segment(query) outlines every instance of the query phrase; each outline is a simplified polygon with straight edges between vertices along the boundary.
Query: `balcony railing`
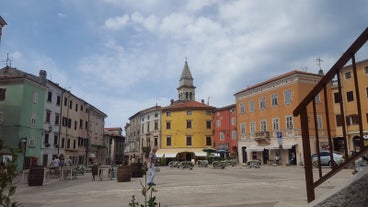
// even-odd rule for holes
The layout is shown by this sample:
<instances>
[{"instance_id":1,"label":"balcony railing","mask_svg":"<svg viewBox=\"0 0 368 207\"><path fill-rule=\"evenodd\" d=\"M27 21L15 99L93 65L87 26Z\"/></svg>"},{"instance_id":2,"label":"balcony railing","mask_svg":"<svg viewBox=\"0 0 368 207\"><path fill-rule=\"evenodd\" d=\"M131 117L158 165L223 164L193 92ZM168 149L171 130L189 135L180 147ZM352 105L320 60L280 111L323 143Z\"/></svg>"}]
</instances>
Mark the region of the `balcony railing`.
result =
<instances>
[{"instance_id":1,"label":"balcony railing","mask_svg":"<svg viewBox=\"0 0 368 207\"><path fill-rule=\"evenodd\" d=\"M368 151L368 147L364 145L364 134L362 120L365 118L367 111L362 111L362 107L361 98L366 98L365 91L359 92L359 86L367 84L362 81L359 82L355 57L357 53L368 40L368 27L363 32L338 60L320 81L305 98L294 111L294 116L300 116L302 135L307 195L308 202L315 200L315 188L324 182L362 156ZM356 143L358 146L353 150L348 145L350 135L350 142L352 132L345 118L335 120L337 113L342 117L346 117L347 101L343 98L346 92L342 86L342 79L345 74L341 72L347 64L351 64L352 72L351 76L354 83L352 84L354 96L354 102L349 102L350 109L353 108L354 112L350 111L347 113L356 115L357 119L356 129L354 129L355 137L358 137ZM318 178L314 179L313 174L313 170L311 154L326 150L330 152L330 160L332 160L332 152L334 152L334 142L333 137L337 138L336 126L335 121L342 125L339 140L343 145L340 150L344 153L344 161L338 165L333 162L329 168L323 168L318 164ZM323 122L327 129L322 136L318 126L320 121L317 115L324 114L325 119ZM337 82L337 89L340 96L340 100L333 102L333 98L332 90L333 82ZM323 101L320 103L316 103L315 96L321 95ZM319 164L321 158L317 156ZM334 109L335 104L340 105ZM352 107L351 104L356 104ZM355 149L355 153L350 153L354 151Z\"/></svg>"}]
</instances>

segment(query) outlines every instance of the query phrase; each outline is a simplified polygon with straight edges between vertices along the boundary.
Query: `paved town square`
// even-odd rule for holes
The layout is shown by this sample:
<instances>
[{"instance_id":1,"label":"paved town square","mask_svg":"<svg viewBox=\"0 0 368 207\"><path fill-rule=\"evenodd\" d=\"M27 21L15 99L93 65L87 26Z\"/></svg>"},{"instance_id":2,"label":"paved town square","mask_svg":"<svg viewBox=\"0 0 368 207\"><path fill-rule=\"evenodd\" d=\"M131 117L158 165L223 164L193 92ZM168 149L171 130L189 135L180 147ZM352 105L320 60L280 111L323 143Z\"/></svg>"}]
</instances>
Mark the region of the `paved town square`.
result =
<instances>
[{"instance_id":1,"label":"paved town square","mask_svg":"<svg viewBox=\"0 0 368 207\"><path fill-rule=\"evenodd\" d=\"M261 166L261 168L249 168L238 165L234 167L228 167L224 169L204 168L194 167L193 170L173 168L165 166L160 166L155 179L156 186L154 194L161 207L192 207L196 206L225 207L255 206L262 207L278 207L307 206L303 167L291 166ZM128 207L133 195L137 198L138 202L142 203L143 198L141 194L141 182L144 182L143 178L132 178L130 182L119 182L115 179L111 180L105 179L91 182L92 177L89 172L73 180L48 179L43 186L30 187L22 181L22 177L18 176L17 193L13 198L22 203L24 207L63 207L67 206L90 207ZM335 187L345 183L353 176L350 169L345 169L316 189L316 199Z\"/></svg>"}]
</instances>

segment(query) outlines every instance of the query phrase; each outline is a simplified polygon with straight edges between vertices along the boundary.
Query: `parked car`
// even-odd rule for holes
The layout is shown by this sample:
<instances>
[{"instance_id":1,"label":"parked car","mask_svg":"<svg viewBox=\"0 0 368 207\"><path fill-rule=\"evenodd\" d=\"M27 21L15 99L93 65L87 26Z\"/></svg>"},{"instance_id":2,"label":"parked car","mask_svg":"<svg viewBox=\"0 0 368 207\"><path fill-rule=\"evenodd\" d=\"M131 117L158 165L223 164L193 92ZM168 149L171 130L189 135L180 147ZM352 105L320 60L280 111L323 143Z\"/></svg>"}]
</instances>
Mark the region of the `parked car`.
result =
<instances>
[{"instance_id":1,"label":"parked car","mask_svg":"<svg viewBox=\"0 0 368 207\"><path fill-rule=\"evenodd\" d=\"M343 162L343 155L336 153L332 153L333 155L333 160L334 162L331 162L330 157L331 159L330 152L326 151L322 151L319 153L321 165L324 166L332 166L333 163L337 164L338 165ZM313 165L317 167L319 166L318 162L318 158L317 153L316 153L312 155L312 161Z\"/></svg>"}]
</instances>

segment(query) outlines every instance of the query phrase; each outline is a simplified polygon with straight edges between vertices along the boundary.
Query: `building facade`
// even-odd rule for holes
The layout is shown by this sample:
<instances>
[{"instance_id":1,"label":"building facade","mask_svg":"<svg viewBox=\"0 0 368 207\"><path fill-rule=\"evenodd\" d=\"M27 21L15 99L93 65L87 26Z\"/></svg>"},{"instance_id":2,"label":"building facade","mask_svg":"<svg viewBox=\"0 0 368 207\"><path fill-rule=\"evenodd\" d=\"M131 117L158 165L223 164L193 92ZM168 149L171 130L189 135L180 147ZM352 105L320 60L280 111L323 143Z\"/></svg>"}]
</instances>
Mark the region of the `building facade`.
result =
<instances>
[{"instance_id":1,"label":"building facade","mask_svg":"<svg viewBox=\"0 0 368 207\"><path fill-rule=\"evenodd\" d=\"M336 125L336 136L334 139L334 151L339 151L343 153L344 140L343 129L341 128L345 127L347 132L347 143L349 154L353 151L360 151L359 147L361 140L361 136L359 132L359 127L358 106L359 104L363 115L361 118L363 131L363 140L367 146L368 142L368 73L368 60L364 60L356 63L356 68L357 76L356 76L359 93L360 93L358 102L357 90L355 92L354 74L352 65L348 65L342 69L340 74L341 90L340 94L338 83L334 81L333 88L333 96ZM340 103L342 100L343 106L341 112Z\"/></svg>"},{"instance_id":2,"label":"building facade","mask_svg":"<svg viewBox=\"0 0 368 207\"><path fill-rule=\"evenodd\" d=\"M264 164L280 160L286 164L298 164L303 162L302 157L303 152L300 123L299 117L293 117L293 111L300 102L311 90L316 85L323 75L310 73L299 71L292 71L255 85L254 85L235 94L237 109L237 122L238 146L239 161L245 163L250 160L261 160ZM318 129L321 132L319 140L327 139L327 134L325 130L326 125L324 116L325 116L323 109L324 97L323 94L315 98L316 104L316 112L318 115L317 125ZM313 120L311 120L311 130L315 130ZM313 114L313 109L308 111ZM331 93L330 87L327 93ZM329 116L334 116L332 112Z\"/></svg>"},{"instance_id":3,"label":"building facade","mask_svg":"<svg viewBox=\"0 0 368 207\"><path fill-rule=\"evenodd\" d=\"M161 144L160 148L157 152L157 156L166 158L182 160L189 160L201 157L206 157L207 154L203 151L204 148L213 147L212 114L214 107L205 104L203 99L201 102L195 101L195 87L193 83L193 78L186 60L184 66L179 82L178 93L178 100L176 101L172 100L170 105L162 108L161 135Z\"/></svg>"},{"instance_id":4,"label":"building facade","mask_svg":"<svg viewBox=\"0 0 368 207\"><path fill-rule=\"evenodd\" d=\"M106 164L121 164L124 157L125 138L122 134L122 128L118 127L114 127L116 128L105 128L104 136L104 140L108 143L107 148L107 155Z\"/></svg>"},{"instance_id":5,"label":"building facade","mask_svg":"<svg viewBox=\"0 0 368 207\"><path fill-rule=\"evenodd\" d=\"M237 146L238 142L237 135L237 128L236 106L237 105L233 104L228 106L217 108L213 111L213 136L214 146L219 153L220 151L224 156L222 157L226 158L230 157L237 158L237 153L238 151Z\"/></svg>"},{"instance_id":6,"label":"building facade","mask_svg":"<svg viewBox=\"0 0 368 207\"><path fill-rule=\"evenodd\" d=\"M87 164L88 149L97 151L89 146L93 144L99 144L103 143L103 133L105 114L63 88L47 79L47 73L43 70L40 71L39 76L32 75L8 66L0 69L0 140L10 147L19 147L23 150L19 157L17 166L19 171L29 168L31 160L37 157L38 159L37 164L45 166L49 165L53 156L59 156L62 160L70 159L72 164ZM104 160L105 152L97 159Z\"/></svg>"}]
</instances>

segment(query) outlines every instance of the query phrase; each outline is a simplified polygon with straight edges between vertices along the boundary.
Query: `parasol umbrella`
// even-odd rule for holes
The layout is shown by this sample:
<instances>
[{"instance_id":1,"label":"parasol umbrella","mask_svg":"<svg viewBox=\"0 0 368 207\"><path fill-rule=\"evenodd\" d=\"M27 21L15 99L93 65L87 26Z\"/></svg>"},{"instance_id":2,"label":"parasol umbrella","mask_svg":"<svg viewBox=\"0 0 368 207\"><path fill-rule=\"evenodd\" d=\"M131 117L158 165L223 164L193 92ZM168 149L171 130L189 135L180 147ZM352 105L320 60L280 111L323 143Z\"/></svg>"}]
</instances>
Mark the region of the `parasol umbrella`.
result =
<instances>
[{"instance_id":1,"label":"parasol umbrella","mask_svg":"<svg viewBox=\"0 0 368 207\"><path fill-rule=\"evenodd\" d=\"M207 153L215 153L216 151L216 149L210 148L205 148L201 150Z\"/></svg>"},{"instance_id":2,"label":"parasol umbrella","mask_svg":"<svg viewBox=\"0 0 368 207\"><path fill-rule=\"evenodd\" d=\"M215 152L217 153L221 153L219 154L228 153L228 151L223 149L220 149Z\"/></svg>"}]
</instances>

